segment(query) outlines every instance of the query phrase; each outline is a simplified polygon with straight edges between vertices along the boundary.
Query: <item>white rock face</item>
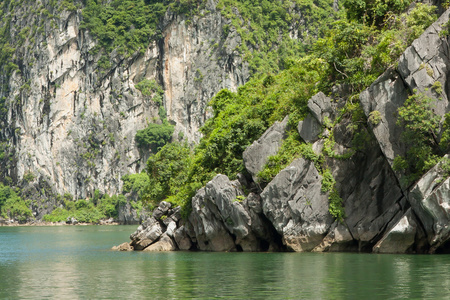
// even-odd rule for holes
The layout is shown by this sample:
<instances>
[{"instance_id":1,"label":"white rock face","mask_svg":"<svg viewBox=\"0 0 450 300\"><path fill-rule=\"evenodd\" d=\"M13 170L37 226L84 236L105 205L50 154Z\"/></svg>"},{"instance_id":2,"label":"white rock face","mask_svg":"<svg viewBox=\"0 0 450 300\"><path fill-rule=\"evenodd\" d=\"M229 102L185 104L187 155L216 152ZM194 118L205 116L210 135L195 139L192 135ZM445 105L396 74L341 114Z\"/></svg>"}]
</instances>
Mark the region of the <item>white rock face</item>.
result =
<instances>
[{"instance_id":1,"label":"white rock face","mask_svg":"<svg viewBox=\"0 0 450 300\"><path fill-rule=\"evenodd\" d=\"M101 54L92 55L96 42L88 32L80 28L82 17L81 8L74 12L59 12L59 19L54 20L55 26L50 26L50 20L43 20L46 29L34 37L34 42L28 37L20 48L22 62L9 78L2 74L2 81L8 79L8 88L0 88L0 98L5 96L8 107L7 127L2 125L2 134L15 154L14 164L6 174L16 181L22 180L25 174L32 173L35 177L35 183L44 181L51 184L53 193L74 195L75 199L92 197L96 188L102 193L114 194L120 191L122 183L120 179L123 175L142 171L149 154L138 151L134 138L137 131L146 128L148 123L159 122L159 105L151 101L151 97L144 97L135 85L144 79L154 80L164 88L163 102L169 122L175 125L174 139L182 135L191 143L200 139L199 128L209 116L205 106L213 95L223 88L234 90L249 78L248 69L235 50L241 39L233 28L225 38L222 33L222 26L228 23L215 8L215 3L207 4L205 15L188 24L182 16L166 15L164 21L163 39L150 43L144 54L136 53L125 59L114 52L110 55L111 68L103 71L96 66ZM31 26L41 21L39 14L18 20L22 27ZM13 27L10 32L13 37L19 35Z\"/></svg>"}]
</instances>

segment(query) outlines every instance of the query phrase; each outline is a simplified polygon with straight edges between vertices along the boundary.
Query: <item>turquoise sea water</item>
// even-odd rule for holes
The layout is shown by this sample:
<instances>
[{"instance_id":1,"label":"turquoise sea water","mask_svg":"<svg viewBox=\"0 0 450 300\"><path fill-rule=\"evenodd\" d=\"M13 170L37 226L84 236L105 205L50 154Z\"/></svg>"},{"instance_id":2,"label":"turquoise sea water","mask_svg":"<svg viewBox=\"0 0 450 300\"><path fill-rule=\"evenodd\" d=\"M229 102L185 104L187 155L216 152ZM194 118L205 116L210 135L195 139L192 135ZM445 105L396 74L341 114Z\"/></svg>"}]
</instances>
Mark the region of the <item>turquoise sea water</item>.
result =
<instances>
[{"instance_id":1,"label":"turquoise sea water","mask_svg":"<svg viewBox=\"0 0 450 300\"><path fill-rule=\"evenodd\" d=\"M450 255L389 255L330 253L213 253L191 252L154 253L138 252L114 252L109 248L128 240L129 235L137 226L64 226L60 227L0 227L0 299L213 299L225 298L234 299L450 299Z\"/></svg>"}]
</instances>

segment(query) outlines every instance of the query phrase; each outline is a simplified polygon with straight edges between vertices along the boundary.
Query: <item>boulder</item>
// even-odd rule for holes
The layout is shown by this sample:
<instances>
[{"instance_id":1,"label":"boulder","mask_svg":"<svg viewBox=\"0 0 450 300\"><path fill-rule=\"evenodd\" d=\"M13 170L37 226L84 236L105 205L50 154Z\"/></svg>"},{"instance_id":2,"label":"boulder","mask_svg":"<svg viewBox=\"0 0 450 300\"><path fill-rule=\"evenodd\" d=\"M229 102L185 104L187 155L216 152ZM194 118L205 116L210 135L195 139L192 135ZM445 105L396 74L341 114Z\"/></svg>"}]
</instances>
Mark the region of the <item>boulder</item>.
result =
<instances>
[{"instance_id":1,"label":"boulder","mask_svg":"<svg viewBox=\"0 0 450 300\"><path fill-rule=\"evenodd\" d=\"M167 225L166 232L165 232L169 237L173 237L174 233L177 228L177 226L176 222L172 221Z\"/></svg>"},{"instance_id":2,"label":"boulder","mask_svg":"<svg viewBox=\"0 0 450 300\"><path fill-rule=\"evenodd\" d=\"M159 222L155 218L151 217L145 222L140 226L139 226L137 231L130 235L130 239L132 240L131 245L136 250L142 250L144 249L159 239L163 232L162 228Z\"/></svg>"},{"instance_id":3,"label":"boulder","mask_svg":"<svg viewBox=\"0 0 450 300\"><path fill-rule=\"evenodd\" d=\"M330 230L321 243L312 250L314 252L333 252L352 251L356 251L355 245L355 241L353 237L348 229L343 223L335 222Z\"/></svg>"},{"instance_id":4,"label":"boulder","mask_svg":"<svg viewBox=\"0 0 450 300\"><path fill-rule=\"evenodd\" d=\"M361 93L360 100L362 107L366 116L369 117L371 113L379 112L380 118L380 122L375 125L369 122L380 148L392 168L394 158L399 155L405 155L406 151L405 146L401 141L401 135L403 131L401 127L396 125L398 112L398 108L401 107L409 96L409 90L405 85L400 75L394 70L388 70L382 75L366 90ZM397 172L396 175L400 180L404 174Z\"/></svg>"},{"instance_id":5,"label":"boulder","mask_svg":"<svg viewBox=\"0 0 450 300\"><path fill-rule=\"evenodd\" d=\"M172 239L166 234L164 234L159 241L145 248L143 251L150 252L161 252L172 251L176 250L176 245Z\"/></svg>"},{"instance_id":6,"label":"boulder","mask_svg":"<svg viewBox=\"0 0 450 300\"><path fill-rule=\"evenodd\" d=\"M427 235L431 253L435 252L437 248L441 246L450 239L450 178L443 177L442 162L440 162L425 174L411 189L409 196L409 201L413 210L422 224Z\"/></svg>"},{"instance_id":7,"label":"boulder","mask_svg":"<svg viewBox=\"0 0 450 300\"><path fill-rule=\"evenodd\" d=\"M133 246L129 245L131 244L126 242L124 243L123 243L118 246L116 246L112 247L112 250L117 251L132 251L134 250Z\"/></svg>"},{"instance_id":8,"label":"boulder","mask_svg":"<svg viewBox=\"0 0 450 300\"><path fill-rule=\"evenodd\" d=\"M78 224L78 220L76 218L72 217L68 217L66 221L66 224L69 224L74 225Z\"/></svg>"},{"instance_id":9,"label":"boulder","mask_svg":"<svg viewBox=\"0 0 450 300\"><path fill-rule=\"evenodd\" d=\"M404 216L396 223L394 227L387 232L383 237L373 248L373 252L378 253L407 253L409 249L414 244L417 231L417 224L410 208Z\"/></svg>"},{"instance_id":10,"label":"boulder","mask_svg":"<svg viewBox=\"0 0 450 300\"><path fill-rule=\"evenodd\" d=\"M300 136L305 142L310 143L317 141L318 137L322 130L322 127L319 121L310 114L308 114L304 120L299 122L298 127L298 131Z\"/></svg>"},{"instance_id":11,"label":"boulder","mask_svg":"<svg viewBox=\"0 0 450 300\"><path fill-rule=\"evenodd\" d=\"M190 250L192 246L192 244L191 240L187 234L184 225L180 227L174 232L174 238L179 250Z\"/></svg>"},{"instance_id":12,"label":"boulder","mask_svg":"<svg viewBox=\"0 0 450 300\"><path fill-rule=\"evenodd\" d=\"M201 188L192 199L192 212L189 217L189 222L192 226L194 233L190 235L195 237L197 246L199 250L210 251L230 251L235 249L235 246L233 238L227 230L221 218L218 219L212 211L213 210L217 210L211 202L205 191L205 188Z\"/></svg>"},{"instance_id":13,"label":"boulder","mask_svg":"<svg viewBox=\"0 0 450 300\"><path fill-rule=\"evenodd\" d=\"M290 249L296 251L310 251L320 244L334 221L328 210L328 194L321 191L321 182L322 178L311 161L300 158L295 160L286 168L279 173L267 186L261 194L262 204L264 214L273 225L278 233L282 238L284 244Z\"/></svg>"},{"instance_id":14,"label":"boulder","mask_svg":"<svg viewBox=\"0 0 450 300\"><path fill-rule=\"evenodd\" d=\"M160 219L164 214L165 216L171 207L171 203L165 201L161 201L157 208L155 209L154 210L152 214L153 218L158 219Z\"/></svg>"},{"instance_id":15,"label":"boulder","mask_svg":"<svg viewBox=\"0 0 450 300\"><path fill-rule=\"evenodd\" d=\"M280 147L284 138L287 126L288 120L288 116L281 122L275 122L258 140L254 142L245 150L243 154L243 158L244 164L247 170L251 175L254 181L257 182L257 174L263 169L268 157L277 154Z\"/></svg>"},{"instance_id":16,"label":"boulder","mask_svg":"<svg viewBox=\"0 0 450 300\"><path fill-rule=\"evenodd\" d=\"M324 124L324 122L325 118L329 118L331 120L332 119L333 111L334 111L331 103L331 99L324 94L323 92L319 92L308 100L308 107L312 115L319 123L320 124Z\"/></svg>"},{"instance_id":17,"label":"boulder","mask_svg":"<svg viewBox=\"0 0 450 300\"><path fill-rule=\"evenodd\" d=\"M366 142L365 147L361 149L349 158L344 160L333 158L327 158L326 163L332 172L336 182L336 188L343 201L346 216L344 222L350 233L358 246L356 250L369 251L374 243L382 236L386 227L398 221L401 216L405 213L406 199L396 179L395 175L388 164L375 140Z\"/></svg>"},{"instance_id":18,"label":"boulder","mask_svg":"<svg viewBox=\"0 0 450 300\"><path fill-rule=\"evenodd\" d=\"M237 250L248 251L260 251L261 239L267 240L268 236L260 216L254 211L251 212L250 208L260 206L255 199L247 201L243 195L242 189L238 180L230 181L227 176L219 174L206 184L204 188L198 191L192 202L192 206L193 210L189 219L190 223L193 228L195 239L200 250L219 251L233 251Z\"/></svg>"}]
</instances>

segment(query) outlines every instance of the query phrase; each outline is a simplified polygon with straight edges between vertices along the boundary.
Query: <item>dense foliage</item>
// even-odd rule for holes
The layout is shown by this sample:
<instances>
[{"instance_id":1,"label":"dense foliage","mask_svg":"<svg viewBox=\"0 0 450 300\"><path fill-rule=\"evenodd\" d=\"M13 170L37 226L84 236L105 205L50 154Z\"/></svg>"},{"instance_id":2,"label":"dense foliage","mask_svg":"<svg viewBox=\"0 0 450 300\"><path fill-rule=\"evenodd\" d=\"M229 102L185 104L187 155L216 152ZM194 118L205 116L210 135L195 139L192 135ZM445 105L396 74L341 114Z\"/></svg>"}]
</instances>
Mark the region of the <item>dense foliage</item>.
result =
<instances>
[{"instance_id":1,"label":"dense foliage","mask_svg":"<svg viewBox=\"0 0 450 300\"><path fill-rule=\"evenodd\" d=\"M32 217L32 213L30 207L30 201L24 201L13 188L4 185L0 183L0 217L7 219L12 219L16 220L20 222L24 222Z\"/></svg>"},{"instance_id":2,"label":"dense foliage","mask_svg":"<svg viewBox=\"0 0 450 300\"><path fill-rule=\"evenodd\" d=\"M405 175L406 184L411 183L418 179L423 174L440 161L443 156L450 151L449 137L450 135L450 114L446 115L442 130L442 134L440 134L440 117L433 111L432 99L420 93L415 93L406 100L403 106L398 109L398 115L397 124L404 128L402 139L408 147L407 153L403 156L397 156L394 161L394 170L403 171L407 174Z\"/></svg>"},{"instance_id":3,"label":"dense foliage","mask_svg":"<svg viewBox=\"0 0 450 300\"><path fill-rule=\"evenodd\" d=\"M172 125L165 123L161 124L151 123L145 129L137 131L135 138L138 147L143 150L150 150L154 153L157 153L165 144L171 140L174 129Z\"/></svg>"},{"instance_id":4,"label":"dense foliage","mask_svg":"<svg viewBox=\"0 0 450 300\"><path fill-rule=\"evenodd\" d=\"M223 16L231 20L231 25L224 25L222 36L211 43L217 45L227 38L232 26L242 38L242 42L237 48L250 64L251 70L255 73L267 71L277 71L286 67L294 57L300 57L308 46L333 19L336 13L330 0L313 1L309 0L278 0L274 1L260 0L255 1L229 0L219 0L217 6ZM109 54L114 50L125 57L145 51L151 41L156 40L161 37L163 16L167 13L173 13L186 16L186 24L190 24L194 16L210 13L206 8L206 0L179 0L175 1L163 0L148 1L144 0L116 0L112 1L96 0L87 0L83 13L83 28L89 29L92 35L99 41L93 52L97 53L102 50L99 66L104 72L110 67ZM300 39L290 38L296 32L300 33Z\"/></svg>"},{"instance_id":5,"label":"dense foliage","mask_svg":"<svg viewBox=\"0 0 450 300\"><path fill-rule=\"evenodd\" d=\"M113 218L117 218L119 205L123 205L127 202L123 195L108 196L110 195L103 195L100 199L98 192L97 192L93 199L89 200L81 199L73 201L70 195L65 195L64 199L61 206L56 208L49 214L44 216L43 220L49 222L65 222L71 218L75 218L78 222L91 223L98 223L100 219Z\"/></svg>"}]
</instances>

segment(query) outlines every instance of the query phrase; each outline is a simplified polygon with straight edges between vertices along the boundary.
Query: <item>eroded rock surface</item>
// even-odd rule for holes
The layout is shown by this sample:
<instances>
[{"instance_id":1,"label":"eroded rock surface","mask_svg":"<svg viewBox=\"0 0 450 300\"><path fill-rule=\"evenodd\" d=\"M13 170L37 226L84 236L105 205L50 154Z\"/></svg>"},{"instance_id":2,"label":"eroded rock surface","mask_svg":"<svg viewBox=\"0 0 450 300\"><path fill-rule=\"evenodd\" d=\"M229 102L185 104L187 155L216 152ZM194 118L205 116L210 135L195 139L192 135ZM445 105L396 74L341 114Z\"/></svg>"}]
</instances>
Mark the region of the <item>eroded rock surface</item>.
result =
<instances>
[{"instance_id":1,"label":"eroded rock surface","mask_svg":"<svg viewBox=\"0 0 450 300\"><path fill-rule=\"evenodd\" d=\"M257 175L264 167L267 162L268 157L277 153L280 147L285 136L288 120L288 116L281 122L277 122L268 129L266 131L260 138L251 145L244 151L243 156L244 163L246 168L252 176L253 179L256 183L258 180Z\"/></svg>"}]
</instances>

